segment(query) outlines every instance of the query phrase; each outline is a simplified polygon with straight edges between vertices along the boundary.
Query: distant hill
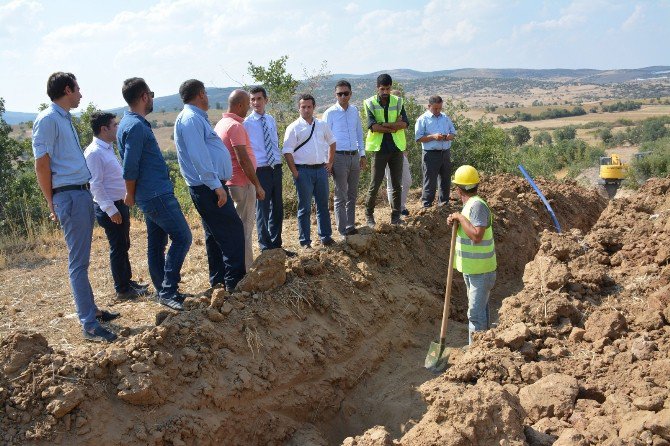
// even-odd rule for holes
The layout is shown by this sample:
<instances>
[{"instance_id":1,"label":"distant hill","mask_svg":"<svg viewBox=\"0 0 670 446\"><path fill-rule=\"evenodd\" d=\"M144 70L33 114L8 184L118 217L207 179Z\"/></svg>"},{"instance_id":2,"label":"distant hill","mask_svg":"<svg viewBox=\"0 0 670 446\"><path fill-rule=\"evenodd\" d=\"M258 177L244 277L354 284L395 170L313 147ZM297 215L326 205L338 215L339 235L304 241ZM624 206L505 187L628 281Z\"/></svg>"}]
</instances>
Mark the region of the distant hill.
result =
<instances>
[{"instance_id":1,"label":"distant hill","mask_svg":"<svg viewBox=\"0 0 670 446\"><path fill-rule=\"evenodd\" d=\"M353 85L358 101L374 91L376 77L382 73L387 73L402 83L408 93L419 96L434 89L436 85L449 87L449 91L456 91L462 95L481 88L514 89L518 88L518 81L525 83L525 87L545 86L549 83L560 84L571 84L577 83L604 86L670 78L670 66L652 66L642 68L606 70L584 69L503 69L469 68L423 72L410 69L393 69L364 74L332 74L316 92L317 108L321 111L333 100L332 93L335 82L342 78L348 79ZM183 107L179 94L155 98L154 111L159 112L163 111L167 112L179 110ZM207 88L211 108L215 108L218 102L225 110L228 96L235 87ZM27 113L7 111L3 116L4 120L11 125L34 120L36 113ZM120 114L128 107L118 107L108 110ZM468 85L461 85L460 80L472 80Z\"/></svg>"}]
</instances>

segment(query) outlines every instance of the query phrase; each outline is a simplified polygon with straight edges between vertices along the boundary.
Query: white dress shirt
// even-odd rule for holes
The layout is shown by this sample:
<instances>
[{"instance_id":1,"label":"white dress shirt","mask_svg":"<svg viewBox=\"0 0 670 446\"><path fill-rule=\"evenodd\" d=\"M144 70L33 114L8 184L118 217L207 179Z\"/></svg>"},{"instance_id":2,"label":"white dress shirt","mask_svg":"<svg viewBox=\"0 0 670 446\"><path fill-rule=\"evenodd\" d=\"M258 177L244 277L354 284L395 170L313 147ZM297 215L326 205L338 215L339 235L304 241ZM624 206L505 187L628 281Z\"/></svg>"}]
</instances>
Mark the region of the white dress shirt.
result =
<instances>
[{"instance_id":1,"label":"white dress shirt","mask_svg":"<svg viewBox=\"0 0 670 446\"><path fill-rule=\"evenodd\" d=\"M337 102L324 112L322 120L328 123L334 135L337 142L337 151L352 151L357 150L360 156L365 156L365 146L363 142L363 135L362 126L358 109L354 106L350 104L345 111Z\"/></svg>"},{"instance_id":2,"label":"white dress shirt","mask_svg":"<svg viewBox=\"0 0 670 446\"><path fill-rule=\"evenodd\" d=\"M281 155L278 143L278 134L275 119L268 113L261 115L254 110L250 115L245 118L244 122L244 126L249 136L251 146L254 152L258 167L265 167L269 165L268 160L261 120L261 116L266 117L266 125L269 132L273 155L275 160L274 165L281 164Z\"/></svg>"},{"instance_id":3,"label":"white dress shirt","mask_svg":"<svg viewBox=\"0 0 670 446\"><path fill-rule=\"evenodd\" d=\"M121 164L115 153L112 145L95 137L90 145L85 149L84 154L88 168L91 173L90 188L94 200L106 214L110 217L119 212L114 203L114 202L125 198L126 190Z\"/></svg>"},{"instance_id":4,"label":"white dress shirt","mask_svg":"<svg viewBox=\"0 0 670 446\"><path fill-rule=\"evenodd\" d=\"M308 165L323 164L328 162L330 145L336 141L330 128L326 122L313 117L313 123L315 123L314 133L307 143L300 148L297 152L294 152L295 148L308 139L312 129L312 124L307 123L301 116L296 121L292 122L286 129L282 153L286 154L288 153L293 154L295 164L304 164Z\"/></svg>"}]
</instances>

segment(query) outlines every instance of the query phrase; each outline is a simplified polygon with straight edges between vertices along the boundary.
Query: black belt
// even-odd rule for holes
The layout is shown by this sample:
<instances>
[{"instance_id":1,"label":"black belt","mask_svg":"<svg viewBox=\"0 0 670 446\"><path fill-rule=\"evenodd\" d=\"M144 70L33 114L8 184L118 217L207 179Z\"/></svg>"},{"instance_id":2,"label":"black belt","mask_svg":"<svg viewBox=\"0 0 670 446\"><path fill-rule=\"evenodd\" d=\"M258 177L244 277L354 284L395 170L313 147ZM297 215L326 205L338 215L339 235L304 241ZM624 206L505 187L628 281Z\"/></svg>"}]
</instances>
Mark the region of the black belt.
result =
<instances>
[{"instance_id":1,"label":"black belt","mask_svg":"<svg viewBox=\"0 0 670 446\"><path fill-rule=\"evenodd\" d=\"M321 168L325 166L325 163L321 163L323 164L296 164L296 167L302 168L306 168L315 169Z\"/></svg>"},{"instance_id":2,"label":"black belt","mask_svg":"<svg viewBox=\"0 0 670 446\"><path fill-rule=\"evenodd\" d=\"M270 169L281 168L282 163L279 163L272 166L260 166L256 168L258 169Z\"/></svg>"},{"instance_id":3,"label":"black belt","mask_svg":"<svg viewBox=\"0 0 670 446\"><path fill-rule=\"evenodd\" d=\"M54 195L57 193L66 191L77 190L89 190L90 188L89 182L85 184L81 185L68 185L55 188L52 189L52 195Z\"/></svg>"},{"instance_id":4,"label":"black belt","mask_svg":"<svg viewBox=\"0 0 670 446\"><path fill-rule=\"evenodd\" d=\"M357 155L359 152L357 150L353 150L351 151L336 151L336 154L351 155Z\"/></svg>"}]
</instances>

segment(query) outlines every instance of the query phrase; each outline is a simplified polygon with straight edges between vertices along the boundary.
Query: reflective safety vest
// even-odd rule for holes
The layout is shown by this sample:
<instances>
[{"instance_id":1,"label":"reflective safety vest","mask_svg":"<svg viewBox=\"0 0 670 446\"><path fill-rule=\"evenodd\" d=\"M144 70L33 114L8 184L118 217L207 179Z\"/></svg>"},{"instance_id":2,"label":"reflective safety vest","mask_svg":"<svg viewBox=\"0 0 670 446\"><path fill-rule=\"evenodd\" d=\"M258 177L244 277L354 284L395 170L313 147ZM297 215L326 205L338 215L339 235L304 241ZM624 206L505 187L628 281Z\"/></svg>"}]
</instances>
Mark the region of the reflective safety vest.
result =
<instances>
[{"instance_id":1,"label":"reflective safety vest","mask_svg":"<svg viewBox=\"0 0 670 446\"><path fill-rule=\"evenodd\" d=\"M493 216L491 211L485 201L478 196L472 196L465 204L461 212L464 217L470 221L469 217L472 206L478 201L488 208L490 213L489 224L484 233L483 240L479 243L474 243L466 234L461 225L458 229L455 250L455 268L464 274L481 274L491 272L496 270L497 264L492 226L493 220Z\"/></svg>"},{"instance_id":2,"label":"reflective safety vest","mask_svg":"<svg viewBox=\"0 0 670 446\"><path fill-rule=\"evenodd\" d=\"M400 114L403 107L403 99L394 95L390 95L388 110L388 120L385 119L384 112L384 108L378 101L377 96L373 96L364 101L364 105L366 109L372 111L378 124L396 122ZM375 152L380 150L384 133L377 132L373 132L369 129L366 137L365 150L369 152ZM403 129L391 133L394 142L396 146L400 151L404 151L406 147L406 143L405 130Z\"/></svg>"}]
</instances>

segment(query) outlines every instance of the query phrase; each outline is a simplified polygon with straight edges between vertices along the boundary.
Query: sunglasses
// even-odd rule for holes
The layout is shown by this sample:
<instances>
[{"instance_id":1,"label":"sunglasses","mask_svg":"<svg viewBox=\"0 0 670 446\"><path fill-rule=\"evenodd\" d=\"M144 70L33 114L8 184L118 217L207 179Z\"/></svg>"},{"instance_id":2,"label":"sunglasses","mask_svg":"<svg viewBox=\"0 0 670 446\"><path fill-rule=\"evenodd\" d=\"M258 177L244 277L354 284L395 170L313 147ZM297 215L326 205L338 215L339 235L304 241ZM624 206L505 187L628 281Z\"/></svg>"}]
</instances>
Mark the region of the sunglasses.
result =
<instances>
[{"instance_id":1,"label":"sunglasses","mask_svg":"<svg viewBox=\"0 0 670 446\"><path fill-rule=\"evenodd\" d=\"M344 91L346 92L338 92L335 94L339 97L343 97L342 96L346 97L350 95L352 93L348 91Z\"/></svg>"},{"instance_id":2,"label":"sunglasses","mask_svg":"<svg viewBox=\"0 0 670 446\"><path fill-rule=\"evenodd\" d=\"M155 93L153 91L149 91L145 93L147 94L152 98L154 98Z\"/></svg>"}]
</instances>

